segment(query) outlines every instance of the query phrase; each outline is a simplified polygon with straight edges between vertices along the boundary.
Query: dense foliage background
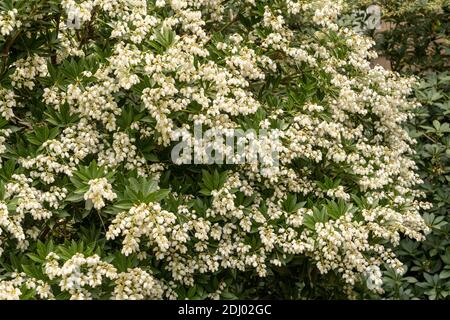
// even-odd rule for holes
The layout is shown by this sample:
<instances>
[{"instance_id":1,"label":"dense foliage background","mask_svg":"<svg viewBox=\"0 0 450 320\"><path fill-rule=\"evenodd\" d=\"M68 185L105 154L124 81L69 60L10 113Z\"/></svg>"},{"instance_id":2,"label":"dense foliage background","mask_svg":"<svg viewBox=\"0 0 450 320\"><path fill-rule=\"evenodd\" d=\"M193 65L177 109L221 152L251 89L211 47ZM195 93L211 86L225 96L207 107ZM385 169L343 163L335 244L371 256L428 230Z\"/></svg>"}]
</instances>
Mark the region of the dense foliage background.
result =
<instances>
[{"instance_id":1,"label":"dense foliage background","mask_svg":"<svg viewBox=\"0 0 450 320\"><path fill-rule=\"evenodd\" d=\"M110 1L8 0L0 2L0 155L0 298L41 299L53 298L138 299L178 298L273 299L446 299L450 292L450 187L450 146L449 1L380 1L383 21L391 24L387 31L368 31L364 37L353 33L351 18L343 20L364 3L349 1ZM281 133L281 170L248 165L176 165L170 161L170 151L175 142L175 128L181 128L187 137L195 122L208 127L271 129ZM387 58L398 75L373 67L372 37L379 55ZM418 77L413 92L410 76Z\"/></svg>"}]
</instances>

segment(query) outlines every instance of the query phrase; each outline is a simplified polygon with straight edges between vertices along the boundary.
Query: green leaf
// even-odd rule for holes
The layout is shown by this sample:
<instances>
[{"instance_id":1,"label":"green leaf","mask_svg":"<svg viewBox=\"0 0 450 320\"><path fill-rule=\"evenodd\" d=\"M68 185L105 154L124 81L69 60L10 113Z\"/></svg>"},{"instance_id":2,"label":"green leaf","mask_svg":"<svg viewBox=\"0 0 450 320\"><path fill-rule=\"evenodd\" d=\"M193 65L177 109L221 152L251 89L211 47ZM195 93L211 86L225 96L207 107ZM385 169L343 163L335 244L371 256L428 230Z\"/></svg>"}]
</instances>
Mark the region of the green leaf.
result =
<instances>
[{"instance_id":1,"label":"green leaf","mask_svg":"<svg viewBox=\"0 0 450 320\"><path fill-rule=\"evenodd\" d=\"M439 274L439 278L441 279L445 279L450 278L450 270L444 270Z\"/></svg>"}]
</instances>

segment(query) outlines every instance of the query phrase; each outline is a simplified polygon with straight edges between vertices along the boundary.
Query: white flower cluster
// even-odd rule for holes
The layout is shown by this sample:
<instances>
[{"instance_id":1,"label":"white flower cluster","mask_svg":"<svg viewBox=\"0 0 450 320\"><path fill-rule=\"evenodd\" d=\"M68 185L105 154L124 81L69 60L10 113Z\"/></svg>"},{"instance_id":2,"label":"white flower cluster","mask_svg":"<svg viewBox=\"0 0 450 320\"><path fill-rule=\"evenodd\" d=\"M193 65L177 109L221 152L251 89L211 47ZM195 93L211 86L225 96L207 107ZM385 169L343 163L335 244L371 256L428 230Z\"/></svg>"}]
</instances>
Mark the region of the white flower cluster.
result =
<instances>
[{"instance_id":1,"label":"white flower cluster","mask_svg":"<svg viewBox=\"0 0 450 320\"><path fill-rule=\"evenodd\" d=\"M14 30L14 29L19 28L21 27L22 23L21 21L17 19L18 10L14 8L14 9L4 12L0 12L0 35L5 36L7 36L11 34Z\"/></svg>"},{"instance_id":2,"label":"white flower cluster","mask_svg":"<svg viewBox=\"0 0 450 320\"><path fill-rule=\"evenodd\" d=\"M71 296L71 300L82 300L89 299L91 295L90 291L86 287L94 288L102 285L103 278L114 279L117 277L117 271L113 266L100 260L100 256L96 255L88 257L84 257L84 255L79 253L74 255L61 266L59 264L60 257L56 253L51 253L46 257L45 272L51 280L55 278L60 279L59 285L62 291L67 291Z\"/></svg>"},{"instance_id":3,"label":"white flower cluster","mask_svg":"<svg viewBox=\"0 0 450 320\"><path fill-rule=\"evenodd\" d=\"M14 91L10 90L0 87L0 110L1 116L7 120L12 119L10 118L14 117L13 108L17 106L17 103L15 99L16 97Z\"/></svg>"},{"instance_id":4,"label":"white flower cluster","mask_svg":"<svg viewBox=\"0 0 450 320\"><path fill-rule=\"evenodd\" d=\"M51 279L58 279L61 290L68 292L73 300L83 300L93 298L88 288L95 288L101 286L108 279L113 281L114 290L111 295L110 299L127 299L131 300L154 299L160 299L167 295L168 297L175 298L174 293L164 284L155 278L149 273L139 268L129 269L124 272L117 272L116 268L110 264L102 261L98 255L94 255L87 257L80 253L74 255L62 265L59 264L61 259L56 253L51 253L46 257L45 272Z\"/></svg>"},{"instance_id":5,"label":"white flower cluster","mask_svg":"<svg viewBox=\"0 0 450 320\"><path fill-rule=\"evenodd\" d=\"M60 207L61 201L67 196L67 190L64 188L60 188L56 186L51 186L49 190L44 192L33 187L32 184L33 180L22 174L19 175L15 174L12 177L12 182L5 185L5 198L9 198L16 197L18 200L16 209L16 213L21 214L30 213L35 220L39 220L47 218L53 214L46 207L57 209Z\"/></svg>"},{"instance_id":6,"label":"white flower cluster","mask_svg":"<svg viewBox=\"0 0 450 320\"><path fill-rule=\"evenodd\" d=\"M105 200L112 201L118 197L113 191L111 185L106 178L99 178L97 179L93 179L88 181L89 187L88 191L84 195L84 200L92 202L95 209L99 210L105 206Z\"/></svg>"},{"instance_id":7,"label":"white flower cluster","mask_svg":"<svg viewBox=\"0 0 450 320\"><path fill-rule=\"evenodd\" d=\"M18 88L26 87L31 90L35 87L35 82L34 82L37 77L44 77L48 75L47 60L43 57L36 55L34 55L29 57L19 60L14 63L15 70L11 77L11 81L12 85Z\"/></svg>"},{"instance_id":8,"label":"white flower cluster","mask_svg":"<svg viewBox=\"0 0 450 320\"><path fill-rule=\"evenodd\" d=\"M8 137L11 135L12 131L11 129L1 129L0 132L0 169L2 164L2 160L1 156L7 149L5 142L6 142Z\"/></svg>"},{"instance_id":9,"label":"white flower cluster","mask_svg":"<svg viewBox=\"0 0 450 320\"><path fill-rule=\"evenodd\" d=\"M37 296L41 299L54 299L53 293L51 292L51 288L49 284L44 282L44 281L28 277L25 273L13 273L11 276L11 280L0 280L0 300L19 300L22 294L21 287L25 287L29 290L34 290Z\"/></svg>"},{"instance_id":10,"label":"white flower cluster","mask_svg":"<svg viewBox=\"0 0 450 320\"><path fill-rule=\"evenodd\" d=\"M124 132L116 132L113 136L113 142L111 147L100 152L98 156L99 160L99 165L105 165L109 167L115 167L121 163L125 163L125 168L129 170L138 169L143 169L141 168L145 163L145 159L137 154L137 147L132 143L136 140L134 138L130 138L128 134Z\"/></svg>"},{"instance_id":11,"label":"white flower cluster","mask_svg":"<svg viewBox=\"0 0 450 320\"><path fill-rule=\"evenodd\" d=\"M17 248L24 250L28 247L29 242L26 238L26 234L35 241L37 235L34 227L27 229L24 225L26 214L30 214L33 220L37 221L50 218L52 215L51 208L55 209L59 208L62 199L66 197L67 193L67 189L54 186L50 187L49 191L41 191L31 186L33 180L23 175L18 175L14 174L12 177L12 182L6 184L4 197L5 201L0 202L0 236L3 228L11 234L8 240L15 238L17 241ZM12 199L16 199L14 207L14 212L10 212L6 204ZM0 237L0 246L4 241ZM0 248L0 255L3 251L3 248Z\"/></svg>"},{"instance_id":12,"label":"white flower cluster","mask_svg":"<svg viewBox=\"0 0 450 320\"><path fill-rule=\"evenodd\" d=\"M82 24L86 22L91 20L92 12L94 5L94 1L83 1L80 3L78 3L74 0L62 0L61 4L63 8L66 12L68 17L69 22L74 24L75 27L81 27L76 24Z\"/></svg>"},{"instance_id":13,"label":"white flower cluster","mask_svg":"<svg viewBox=\"0 0 450 320\"><path fill-rule=\"evenodd\" d=\"M107 235L107 239L115 239L119 234L124 234L122 254L127 255L139 251L139 244L141 236L146 236L151 243L155 243L155 253L158 258L164 257L166 252L170 245L168 234L176 220L176 216L172 213L161 209L160 204L143 204L133 207L129 211L118 214L110 226Z\"/></svg>"},{"instance_id":14,"label":"white flower cluster","mask_svg":"<svg viewBox=\"0 0 450 320\"><path fill-rule=\"evenodd\" d=\"M334 222L320 223L316 224L317 239L314 251L311 253L317 262L317 266L321 272L325 273L333 269L343 271L343 277L348 284L354 285L357 281L360 274L369 274L369 278L372 284L369 288L371 290L382 292L382 276L381 272L375 272L385 263L394 270L400 273L404 272L401 262L396 258L392 251L379 244L371 245L369 242L369 236L372 232L371 225L361 227L358 222L352 221L353 217L353 213L347 213ZM367 253L376 253L377 259L372 255L368 260Z\"/></svg>"},{"instance_id":15,"label":"white flower cluster","mask_svg":"<svg viewBox=\"0 0 450 320\"><path fill-rule=\"evenodd\" d=\"M74 112L78 113L87 119L92 120L97 120L103 123L109 131L116 130L115 115L119 115L121 111L118 107L112 94L118 91L118 88L112 79L105 75L101 75L101 70L95 75L99 77L104 76L104 81L82 89L79 85L69 85L65 99Z\"/></svg>"},{"instance_id":16,"label":"white flower cluster","mask_svg":"<svg viewBox=\"0 0 450 320\"><path fill-rule=\"evenodd\" d=\"M26 159L20 158L19 161L22 166L27 169L30 169L30 177L35 178L41 179L45 183L49 184L54 183L56 174L64 174L68 176L72 176L72 168L68 165L59 162L56 157L42 154L40 154L35 157L27 157Z\"/></svg>"},{"instance_id":17,"label":"white flower cluster","mask_svg":"<svg viewBox=\"0 0 450 320\"><path fill-rule=\"evenodd\" d=\"M20 223L20 219L15 218L18 216L11 216L8 209L6 204L2 201L0 204L0 236L2 235L4 229L6 231L11 235L9 236L16 239L19 241L24 241L26 236L22 227ZM2 242L1 237L0 240L0 256L4 250L1 246Z\"/></svg>"},{"instance_id":18,"label":"white flower cluster","mask_svg":"<svg viewBox=\"0 0 450 320\"><path fill-rule=\"evenodd\" d=\"M119 273L117 278L115 281L115 285L113 293L113 299L120 300L142 300L144 299L149 300L160 299L163 297L166 290L164 285L150 274L140 268L133 268L135 269L130 269L126 272Z\"/></svg>"},{"instance_id":19,"label":"white flower cluster","mask_svg":"<svg viewBox=\"0 0 450 320\"><path fill-rule=\"evenodd\" d=\"M58 139L48 140L42 144L46 149L50 157L54 158L58 157L68 162L68 167L66 167L69 171L64 172L71 177L72 172L80 162L89 155L98 153L101 147L99 144L100 140L99 133L92 124L89 124L86 119L83 119L75 125L65 128Z\"/></svg>"},{"instance_id":20,"label":"white flower cluster","mask_svg":"<svg viewBox=\"0 0 450 320\"><path fill-rule=\"evenodd\" d=\"M129 269L123 272L117 272L117 269L110 264L101 260L98 255L94 255L86 257L84 254L78 253L72 256L61 265L61 257L51 251L47 256L43 271L50 281L46 282L42 280L35 279L28 276L24 273L13 273L9 276L9 280L0 280L0 300L18 300L23 293L20 288L24 286L28 289L35 291L37 297L41 299L55 299L51 287L50 282L56 280L61 291L69 292L71 300L87 300L93 298L90 289L99 287L103 285L107 282L111 284L114 288L109 298L117 300L127 299L127 300L160 299L164 297L171 299L176 299L176 294L166 285L154 277L150 273L139 268Z\"/></svg>"}]
</instances>

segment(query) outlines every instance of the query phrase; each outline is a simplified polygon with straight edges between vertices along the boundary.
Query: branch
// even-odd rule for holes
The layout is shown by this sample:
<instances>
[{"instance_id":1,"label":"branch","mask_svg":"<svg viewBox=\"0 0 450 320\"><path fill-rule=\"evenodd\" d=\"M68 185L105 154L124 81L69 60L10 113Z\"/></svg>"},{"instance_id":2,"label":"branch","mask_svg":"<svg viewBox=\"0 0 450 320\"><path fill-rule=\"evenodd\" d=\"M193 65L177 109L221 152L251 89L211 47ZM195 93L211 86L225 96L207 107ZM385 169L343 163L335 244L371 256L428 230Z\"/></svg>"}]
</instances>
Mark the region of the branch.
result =
<instances>
[{"instance_id":1,"label":"branch","mask_svg":"<svg viewBox=\"0 0 450 320\"><path fill-rule=\"evenodd\" d=\"M56 14L55 16L56 24L56 41L58 38L60 27L60 14ZM57 63L57 51L55 50L53 50L53 53L51 57L51 61L52 65L56 65Z\"/></svg>"},{"instance_id":2,"label":"branch","mask_svg":"<svg viewBox=\"0 0 450 320\"><path fill-rule=\"evenodd\" d=\"M15 36L9 37L9 38L5 45L4 45L1 56L2 56L2 70L0 74L3 75L3 74L6 70L6 68L11 48L19 36L21 34L22 30L18 30L14 35Z\"/></svg>"}]
</instances>

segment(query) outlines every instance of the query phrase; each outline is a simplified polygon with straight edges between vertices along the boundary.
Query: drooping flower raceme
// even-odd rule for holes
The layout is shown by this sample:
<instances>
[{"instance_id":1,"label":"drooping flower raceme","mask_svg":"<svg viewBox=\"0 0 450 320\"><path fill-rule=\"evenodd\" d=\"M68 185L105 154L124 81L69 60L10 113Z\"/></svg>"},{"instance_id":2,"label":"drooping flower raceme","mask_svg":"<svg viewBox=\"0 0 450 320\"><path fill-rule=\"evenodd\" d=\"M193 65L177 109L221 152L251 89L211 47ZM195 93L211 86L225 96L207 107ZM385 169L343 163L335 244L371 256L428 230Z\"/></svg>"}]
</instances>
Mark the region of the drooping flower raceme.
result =
<instances>
[{"instance_id":1,"label":"drooping flower raceme","mask_svg":"<svg viewBox=\"0 0 450 320\"><path fill-rule=\"evenodd\" d=\"M1 12L0 15L0 35L5 36L7 36L17 28L18 28L22 25L21 21L17 19L18 10L15 8L13 9L5 12Z\"/></svg>"},{"instance_id":2,"label":"drooping flower raceme","mask_svg":"<svg viewBox=\"0 0 450 320\"><path fill-rule=\"evenodd\" d=\"M89 186L89 190L84 194L84 199L92 201L94 208L98 210L105 206L105 200L112 201L118 196L113 192L112 187L109 183L106 178L100 178L98 179L93 179L88 182Z\"/></svg>"}]
</instances>

